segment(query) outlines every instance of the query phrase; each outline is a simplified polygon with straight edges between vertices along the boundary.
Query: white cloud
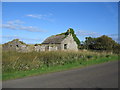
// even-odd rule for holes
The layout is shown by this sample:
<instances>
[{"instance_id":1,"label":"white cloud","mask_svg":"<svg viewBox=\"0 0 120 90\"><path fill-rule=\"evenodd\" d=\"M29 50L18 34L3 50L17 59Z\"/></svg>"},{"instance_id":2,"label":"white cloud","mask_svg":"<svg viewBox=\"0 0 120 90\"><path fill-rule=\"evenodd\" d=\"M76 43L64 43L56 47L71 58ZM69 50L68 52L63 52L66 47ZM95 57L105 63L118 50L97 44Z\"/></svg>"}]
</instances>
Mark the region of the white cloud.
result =
<instances>
[{"instance_id":1,"label":"white cloud","mask_svg":"<svg viewBox=\"0 0 120 90\"><path fill-rule=\"evenodd\" d=\"M110 34L107 36L118 37L118 34Z\"/></svg>"},{"instance_id":2,"label":"white cloud","mask_svg":"<svg viewBox=\"0 0 120 90\"><path fill-rule=\"evenodd\" d=\"M78 30L76 33L77 36L81 36L86 37L90 36L91 37L99 37L103 35L105 35L105 34L101 34L96 32L92 32L84 30ZM120 42L118 38L118 34L106 34L106 35L110 37L117 42Z\"/></svg>"},{"instance_id":3,"label":"white cloud","mask_svg":"<svg viewBox=\"0 0 120 90\"><path fill-rule=\"evenodd\" d=\"M46 16L44 15L40 15L42 14L38 15L33 14L30 14L26 15L26 16L39 19L42 19Z\"/></svg>"},{"instance_id":4,"label":"white cloud","mask_svg":"<svg viewBox=\"0 0 120 90\"><path fill-rule=\"evenodd\" d=\"M13 29L17 29L17 27L13 25L7 24L3 24L2 27L3 28Z\"/></svg>"},{"instance_id":5,"label":"white cloud","mask_svg":"<svg viewBox=\"0 0 120 90\"><path fill-rule=\"evenodd\" d=\"M23 24L25 22L18 20L15 20L11 21L7 21L7 24Z\"/></svg>"},{"instance_id":6,"label":"white cloud","mask_svg":"<svg viewBox=\"0 0 120 90\"><path fill-rule=\"evenodd\" d=\"M110 35L106 35L110 37L117 42L120 42L118 34L108 34Z\"/></svg>"},{"instance_id":7,"label":"white cloud","mask_svg":"<svg viewBox=\"0 0 120 90\"><path fill-rule=\"evenodd\" d=\"M28 17L32 17L33 18L45 20L50 21L54 21L54 19L51 19L51 16L54 14L51 13L47 13L49 14L29 14L25 15Z\"/></svg>"},{"instance_id":8,"label":"white cloud","mask_svg":"<svg viewBox=\"0 0 120 90\"><path fill-rule=\"evenodd\" d=\"M13 21L9 21L5 23L7 24L2 24L2 28L5 28L15 30L23 30L33 32L47 32L45 30L41 30L40 28L32 26L25 26L21 24L25 23L19 20L15 20Z\"/></svg>"},{"instance_id":9,"label":"white cloud","mask_svg":"<svg viewBox=\"0 0 120 90\"><path fill-rule=\"evenodd\" d=\"M7 39L19 39L23 40L36 41L41 41L43 39L34 38L30 38L22 37L15 35L3 35L1 36L0 34L0 38Z\"/></svg>"},{"instance_id":10,"label":"white cloud","mask_svg":"<svg viewBox=\"0 0 120 90\"><path fill-rule=\"evenodd\" d=\"M96 32L92 32L84 30L78 30L76 33L77 36L100 36L100 34Z\"/></svg>"}]
</instances>

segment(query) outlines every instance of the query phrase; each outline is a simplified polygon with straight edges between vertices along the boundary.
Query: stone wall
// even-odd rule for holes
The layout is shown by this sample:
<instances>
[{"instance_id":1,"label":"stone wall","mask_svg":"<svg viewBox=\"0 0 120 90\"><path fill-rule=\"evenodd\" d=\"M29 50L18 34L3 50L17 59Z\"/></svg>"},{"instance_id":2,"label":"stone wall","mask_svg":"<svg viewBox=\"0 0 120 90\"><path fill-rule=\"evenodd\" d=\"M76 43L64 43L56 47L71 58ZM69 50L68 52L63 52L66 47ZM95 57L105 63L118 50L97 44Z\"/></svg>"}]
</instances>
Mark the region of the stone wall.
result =
<instances>
[{"instance_id":1,"label":"stone wall","mask_svg":"<svg viewBox=\"0 0 120 90\"><path fill-rule=\"evenodd\" d=\"M49 51L54 51L58 50L57 47L57 45L49 45Z\"/></svg>"},{"instance_id":2,"label":"stone wall","mask_svg":"<svg viewBox=\"0 0 120 90\"><path fill-rule=\"evenodd\" d=\"M38 52L43 51L45 51L45 45L40 45L36 46L33 46L36 48L34 50Z\"/></svg>"},{"instance_id":3,"label":"stone wall","mask_svg":"<svg viewBox=\"0 0 120 90\"><path fill-rule=\"evenodd\" d=\"M53 44L42 44L44 45L33 46L35 47L35 51L39 52L42 51L54 51L58 50L57 47L57 45Z\"/></svg>"},{"instance_id":4,"label":"stone wall","mask_svg":"<svg viewBox=\"0 0 120 90\"><path fill-rule=\"evenodd\" d=\"M13 51L17 51L22 50L26 48L26 45L25 44L21 44L20 42L16 40L17 41L13 40L12 42L9 42L3 45L2 46L2 50L5 51L9 51L7 50Z\"/></svg>"},{"instance_id":5,"label":"stone wall","mask_svg":"<svg viewBox=\"0 0 120 90\"><path fill-rule=\"evenodd\" d=\"M61 50L68 50L72 50L77 51L78 49L77 43L75 42L71 34L69 34L61 43ZM65 43L66 45L66 49L65 48Z\"/></svg>"},{"instance_id":6,"label":"stone wall","mask_svg":"<svg viewBox=\"0 0 120 90\"><path fill-rule=\"evenodd\" d=\"M26 44L21 43L18 39L16 39L14 40L9 42L2 45L2 50L5 51L12 51L25 52L29 52L34 50L32 46L32 48Z\"/></svg>"}]
</instances>

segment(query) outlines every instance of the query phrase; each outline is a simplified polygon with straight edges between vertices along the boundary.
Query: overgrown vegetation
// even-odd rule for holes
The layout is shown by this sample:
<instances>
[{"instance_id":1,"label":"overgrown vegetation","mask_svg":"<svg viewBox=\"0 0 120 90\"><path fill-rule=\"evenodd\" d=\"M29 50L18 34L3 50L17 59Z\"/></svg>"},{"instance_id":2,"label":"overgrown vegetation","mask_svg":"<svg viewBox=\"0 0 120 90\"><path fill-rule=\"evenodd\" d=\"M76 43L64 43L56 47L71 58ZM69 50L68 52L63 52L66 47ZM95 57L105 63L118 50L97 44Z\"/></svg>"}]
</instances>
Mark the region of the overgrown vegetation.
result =
<instances>
[{"instance_id":1,"label":"overgrown vegetation","mask_svg":"<svg viewBox=\"0 0 120 90\"><path fill-rule=\"evenodd\" d=\"M102 62L106 62L110 60L117 60L117 55L115 55L107 53L102 53L86 51L76 51L78 52L72 51L52 51L48 52L48 51L46 52L31 52L27 53L13 52L3 52L2 57L3 60L2 61L3 80L11 79L16 78L27 76L39 74L43 72L45 73L50 72L62 70L71 68L78 67L82 65L83 66L87 65L100 63ZM21 75L17 75L20 73L21 73Z\"/></svg>"},{"instance_id":2,"label":"overgrown vegetation","mask_svg":"<svg viewBox=\"0 0 120 90\"><path fill-rule=\"evenodd\" d=\"M79 47L80 43L80 40L79 40L74 32L75 31L71 28L69 28L69 30L66 32L67 34L70 29L70 34L71 33L73 37L75 42L76 42Z\"/></svg>"},{"instance_id":3,"label":"overgrown vegetation","mask_svg":"<svg viewBox=\"0 0 120 90\"><path fill-rule=\"evenodd\" d=\"M75 31L71 28L70 28L67 30L68 31L60 34L55 35L57 36L61 35L65 35L66 38L68 34L72 34L74 40L77 44L79 48L80 44L80 40L79 40L74 32ZM54 35L53 34L53 36L54 36Z\"/></svg>"}]
</instances>

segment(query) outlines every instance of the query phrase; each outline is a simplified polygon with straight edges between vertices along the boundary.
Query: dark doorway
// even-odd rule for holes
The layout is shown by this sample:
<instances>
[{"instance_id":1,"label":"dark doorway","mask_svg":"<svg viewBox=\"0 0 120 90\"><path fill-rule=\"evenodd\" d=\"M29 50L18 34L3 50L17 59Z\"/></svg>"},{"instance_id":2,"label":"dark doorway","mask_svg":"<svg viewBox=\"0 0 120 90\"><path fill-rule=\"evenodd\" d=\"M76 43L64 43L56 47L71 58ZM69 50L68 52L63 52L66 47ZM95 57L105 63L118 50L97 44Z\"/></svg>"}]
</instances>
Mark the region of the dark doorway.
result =
<instances>
[{"instance_id":1,"label":"dark doorway","mask_svg":"<svg viewBox=\"0 0 120 90\"><path fill-rule=\"evenodd\" d=\"M64 44L64 49L67 49L67 44Z\"/></svg>"},{"instance_id":2,"label":"dark doorway","mask_svg":"<svg viewBox=\"0 0 120 90\"><path fill-rule=\"evenodd\" d=\"M16 47L19 47L17 44Z\"/></svg>"},{"instance_id":3,"label":"dark doorway","mask_svg":"<svg viewBox=\"0 0 120 90\"><path fill-rule=\"evenodd\" d=\"M46 51L49 51L49 46L47 46L45 47Z\"/></svg>"}]
</instances>

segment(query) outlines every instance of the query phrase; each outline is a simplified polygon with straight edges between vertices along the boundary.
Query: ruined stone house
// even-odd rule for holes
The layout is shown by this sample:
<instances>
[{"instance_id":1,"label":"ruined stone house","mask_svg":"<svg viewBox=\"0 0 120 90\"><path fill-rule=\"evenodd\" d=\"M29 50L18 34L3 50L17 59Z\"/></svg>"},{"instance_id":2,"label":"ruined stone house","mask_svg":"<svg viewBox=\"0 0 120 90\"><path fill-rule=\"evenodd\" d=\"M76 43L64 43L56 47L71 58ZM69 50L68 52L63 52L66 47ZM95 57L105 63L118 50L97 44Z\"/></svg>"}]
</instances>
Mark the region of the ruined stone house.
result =
<instances>
[{"instance_id":1,"label":"ruined stone house","mask_svg":"<svg viewBox=\"0 0 120 90\"><path fill-rule=\"evenodd\" d=\"M63 34L54 35L49 37L46 39L44 39L46 40L41 43L43 44L37 45L35 47L35 51L49 51L64 50L72 50L77 51L78 50L78 46L72 35L69 30L67 32L69 33L67 35L63 33Z\"/></svg>"},{"instance_id":2,"label":"ruined stone house","mask_svg":"<svg viewBox=\"0 0 120 90\"><path fill-rule=\"evenodd\" d=\"M23 52L27 52L28 50L27 44L23 43L25 42L19 41L19 39L15 39L2 45L2 50L5 51L14 51Z\"/></svg>"}]
</instances>

